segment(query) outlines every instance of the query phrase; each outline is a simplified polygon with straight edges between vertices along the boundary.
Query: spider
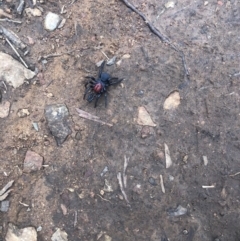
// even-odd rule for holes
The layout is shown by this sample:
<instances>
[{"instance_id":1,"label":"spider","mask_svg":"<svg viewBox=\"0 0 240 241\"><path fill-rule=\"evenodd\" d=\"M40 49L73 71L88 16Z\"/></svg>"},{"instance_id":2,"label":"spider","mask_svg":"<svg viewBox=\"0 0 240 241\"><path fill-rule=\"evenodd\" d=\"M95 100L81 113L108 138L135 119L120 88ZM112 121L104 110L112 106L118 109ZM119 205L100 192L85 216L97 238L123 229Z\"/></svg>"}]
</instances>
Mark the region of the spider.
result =
<instances>
[{"instance_id":1,"label":"spider","mask_svg":"<svg viewBox=\"0 0 240 241\"><path fill-rule=\"evenodd\" d=\"M103 72L105 62L104 60L100 67L98 77L97 79L91 76L86 76L89 80L85 85L86 90L85 91L83 99L87 99L88 102L92 102L95 98L95 103L94 107L96 108L98 100L103 93L105 97L105 108L107 105L107 88L111 85L113 85L121 82L124 79L115 78L117 77L112 77L107 73Z\"/></svg>"}]
</instances>

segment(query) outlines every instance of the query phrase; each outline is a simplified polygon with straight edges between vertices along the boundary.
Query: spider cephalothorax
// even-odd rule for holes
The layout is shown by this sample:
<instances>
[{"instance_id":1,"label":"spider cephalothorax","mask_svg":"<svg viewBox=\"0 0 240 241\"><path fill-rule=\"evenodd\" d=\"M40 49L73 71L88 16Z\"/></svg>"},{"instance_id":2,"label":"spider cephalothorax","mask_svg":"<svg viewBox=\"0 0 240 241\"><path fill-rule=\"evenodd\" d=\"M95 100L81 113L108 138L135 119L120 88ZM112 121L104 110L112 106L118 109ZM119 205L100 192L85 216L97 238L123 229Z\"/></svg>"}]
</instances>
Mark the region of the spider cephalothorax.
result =
<instances>
[{"instance_id":1,"label":"spider cephalothorax","mask_svg":"<svg viewBox=\"0 0 240 241\"><path fill-rule=\"evenodd\" d=\"M84 99L86 98L89 103L95 99L95 108L97 105L98 100L103 93L105 96L105 108L107 104L107 88L111 85L117 84L118 83L122 81L124 79L119 79L115 77L111 77L108 73L103 72L104 64L105 66L105 60L101 65L99 71L98 77L96 80L95 78L91 76L89 76L85 77L89 79L89 80L85 85L86 90L85 91L84 95Z\"/></svg>"}]
</instances>

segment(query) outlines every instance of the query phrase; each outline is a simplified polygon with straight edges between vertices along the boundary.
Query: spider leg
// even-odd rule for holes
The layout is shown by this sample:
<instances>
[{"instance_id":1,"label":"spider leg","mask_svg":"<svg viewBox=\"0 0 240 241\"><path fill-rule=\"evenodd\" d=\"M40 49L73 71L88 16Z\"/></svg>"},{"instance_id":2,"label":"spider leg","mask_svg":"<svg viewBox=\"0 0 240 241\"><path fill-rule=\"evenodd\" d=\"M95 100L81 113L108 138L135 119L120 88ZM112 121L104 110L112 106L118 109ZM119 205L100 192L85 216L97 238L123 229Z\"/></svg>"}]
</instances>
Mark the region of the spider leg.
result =
<instances>
[{"instance_id":1,"label":"spider leg","mask_svg":"<svg viewBox=\"0 0 240 241\"><path fill-rule=\"evenodd\" d=\"M97 80L93 77L91 76L87 76L85 78L91 79L91 80L95 81Z\"/></svg>"},{"instance_id":2,"label":"spider leg","mask_svg":"<svg viewBox=\"0 0 240 241\"><path fill-rule=\"evenodd\" d=\"M83 99L85 99L87 93L91 90L91 86L89 87L85 90L85 91Z\"/></svg>"},{"instance_id":3,"label":"spider leg","mask_svg":"<svg viewBox=\"0 0 240 241\"><path fill-rule=\"evenodd\" d=\"M107 106L107 93L106 91L104 95L105 97L105 109Z\"/></svg>"},{"instance_id":4,"label":"spider leg","mask_svg":"<svg viewBox=\"0 0 240 241\"><path fill-rule=\"evenodd\" d=\"M114 78L110 78L109 81L109 85L113 85L121 82L123 79Z\"/></svg>"},{"instance_id":5,"label":"spider leg","mask_svg":"<svg viewBox=\"0 0 240 241\"><path fill-rule=\"evenodd\" d=\"M96 94L94 93L90 93L87 98L88 103L89 102L93 101L93 100L96 96Z\"/></svg>"},{"instance_id":6,"label":"spider leg","mask_svg":"<svg viewBox=\"0 0 240 241\"><path fill-rule=\"evenodd\" d=\"M100 67L99 71L99 75L98 78L100 78L104 68L105 62L104 60Z\"/></svg>"},{"instance_id":7,"label":"spider leg","mask_svg":"<svg viewBox=\"0 0 240 241\"><path fill-rule=\"evenodd\" d=\"M101 95L102 94L98 94L97 96L96 94L96 99L94 107L95 109L97 107L97 103L99 98Z\"/></svg>"}]
</instances>

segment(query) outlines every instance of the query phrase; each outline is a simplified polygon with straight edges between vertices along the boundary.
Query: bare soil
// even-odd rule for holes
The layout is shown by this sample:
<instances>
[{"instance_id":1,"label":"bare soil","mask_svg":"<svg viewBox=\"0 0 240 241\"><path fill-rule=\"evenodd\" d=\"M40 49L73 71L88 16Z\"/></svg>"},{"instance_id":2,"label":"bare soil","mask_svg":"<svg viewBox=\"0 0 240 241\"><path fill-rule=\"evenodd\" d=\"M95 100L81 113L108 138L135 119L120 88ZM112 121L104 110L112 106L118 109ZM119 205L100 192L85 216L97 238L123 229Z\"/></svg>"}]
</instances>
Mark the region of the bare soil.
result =
<instances>
[{"instance_id":1,"label":"bare soil","mask_svg":"<svg viewBox=\"0 0 240 241\"><path fill-rule=\"evenodd\" d=\"M149 29L139 16L126 7L121 0L104 1L100 0L57 1L49 0L43 4L37 3L43 10L43 17L29 17L24 13L21 19L22 24L0 22L3 26L15 32L28 45L28 35L35 41L25 59L33 67L38 68L40 75L16 90L9 86L7 92L3 94L3 101L11 101L11 110L8 117L0 120L0 162L0 188L11 180L15 180L13 191L9 197L10 205L8 212L0 214L1 237L3 241L10 221L21 228L28 226L42 227L42 231L38 232L38 241L50 240L57 227L68 233L68 240L97 240L101 231L106 233L99 240L109 240L106 234L115 241L152 240L184 240L189 241L222 240L235 241L240 240L239 220L240 216L239 201L240 175L230 176L240 171L239 111L240 69L239 23L240 9L239 0L207 1L176 0L174 8L165 8L166 1L148 0L131 1L156 27L184 52L190 75L189 81L185 76L181 56L167 44L161 42ZM123 59L119 65L108 66L104 69L113 76L124 78L123 83L110 88L107 109L104 105L104 98L100 99L97 107L83 99L85 76L90 75L96 76L98 72L97 63L105 58L102 51L110 58L116 55L118 62L125 53L131 57ZM44 111L46 104L66 103L70 113L72 133L59 148L47 127ZM44 157L44 166L40 171L28 174L22 172L26 150L31 150ZM46 31L42 25L48 10L59 14L64 4L66 13L61 15L67 19L63 28L50 32ZM147 137L142 139L142 126L137 125L138 106L144 106L157 126L148 128ZM123 170L124 155L130 158L127 170L128 179L126 191L131 209L125 201L118 184L117 173ZM181 104L175 110L163 110L163 102L173 90L178 90L181 97ZM79 117L76 108L82 109L99 117L106 122L113 123L113 128ZM179 205L188 209L187 214L176 217L169 216L169 210L175 209ZM168 145L173 164L169 169L165 168L164 143ZM0 7L16 9L18 1L0 1ZM7 44L1 39L0 50L17 58ZM24 118L18 118L17 111L26 107L31 114ZM44 65L39 57L61 52L60 56L48 58ZM103 193L105 178L110 184L113 191ZM162 174L166 192L162 193L159 178ZM37 122L40 128L39 133L32 127L32 122ZM110 169L104 176L100 175L106 165ZM208 156L208 165L204 166L202 156ZM157 185L149 184L149 177L153 177ZM210 189L203 189L203 185L215 185ZM63 204L67 209L67 214L63 215ZM26 1L27 6L32 7L32 1ZM182 160L188 154L187 162ZM29 204L29 208L19 203ZM73 223L77 213L77 222Z\"/></svg>"}]
</instances>

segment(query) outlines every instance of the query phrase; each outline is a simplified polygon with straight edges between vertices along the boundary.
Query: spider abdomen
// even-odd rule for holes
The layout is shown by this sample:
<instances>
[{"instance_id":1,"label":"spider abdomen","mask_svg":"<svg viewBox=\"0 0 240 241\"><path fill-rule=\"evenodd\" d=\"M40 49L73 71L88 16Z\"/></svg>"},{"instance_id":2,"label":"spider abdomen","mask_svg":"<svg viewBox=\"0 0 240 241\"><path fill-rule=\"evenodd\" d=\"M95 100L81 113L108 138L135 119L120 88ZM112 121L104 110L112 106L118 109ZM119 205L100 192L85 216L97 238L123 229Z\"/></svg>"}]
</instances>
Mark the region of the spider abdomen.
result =
<instances>
[{"instance_id":1,"label":"spider abdomen","mask_svg":"<svg viewBox=\"0 0 240 241\"><path fill-rule=\"evenodd\" d=\"M104 86L100 83L97 83L94 87L93 89L95 93L100 93L102 91L103 87Z\"/></svg>"}]
</instances>

